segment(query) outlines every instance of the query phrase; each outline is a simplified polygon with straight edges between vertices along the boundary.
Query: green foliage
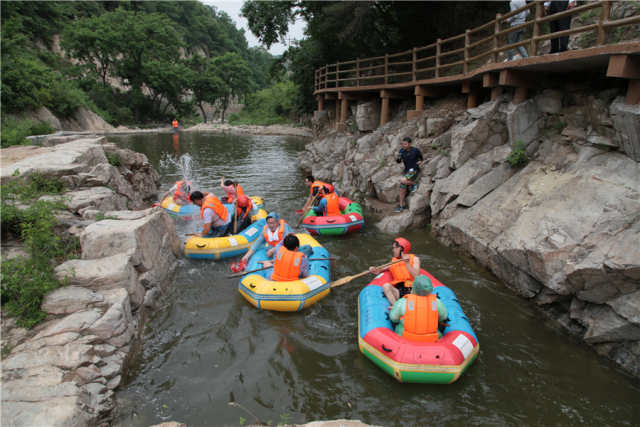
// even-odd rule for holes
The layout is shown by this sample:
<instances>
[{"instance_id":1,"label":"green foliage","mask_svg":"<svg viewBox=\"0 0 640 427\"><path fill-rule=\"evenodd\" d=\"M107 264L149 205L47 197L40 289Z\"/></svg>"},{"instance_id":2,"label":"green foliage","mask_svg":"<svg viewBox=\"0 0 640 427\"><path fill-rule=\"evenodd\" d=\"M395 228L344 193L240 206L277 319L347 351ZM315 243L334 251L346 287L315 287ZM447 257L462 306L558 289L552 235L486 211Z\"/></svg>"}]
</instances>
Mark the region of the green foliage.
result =
<instances>
[{"instance_id":1,"label":"green foliage","mask_svg":"<svg viewBox=\"0 0 640 427\"><path fill-rule=\"evenodd\" d=\"M244 424L246 420L244 417L240 416L240 421L239 423L241 426L244 425Z\"/></svg>"},{"instance_id":2,"label":"green foliage","mask_svg":"<svg viewBox=\"0 0 640 427\"><path fill-rule=\"evenodd\" d=\"M507 160L513 169L515 168L528 163L529 159L528 155L525 149L526 147L522 140L518 140L513 144L511 153L507 156Z\"/></svg>"},{"instance_id":3,"label":"green foliage","mask_svg":"<svg viewBox=\"0 0 640 427\"><path fill-rule=\"evenodd\" d=\"M5 310L17 319L18 326L31 327L43 320L47 314L41 311L40 306L46 293L57 288L60 284L54 273L54 267L65 260L79 256L80 248L78 238L70 235L64 238L55 233L54 228L57 222L54 217L55 211L67 209L62 200L50 201L35 200L43 194L58 194L64 190L64 184L58 180L48 180L37 174L32 174L24 180L17 179L5 185L0 186L2 215L1 223L3 229L19 236L29 255L28 258L17 258L3 261L1 268L2 275L1 296Z\"/></svg>"},{"instance_id":4,"label":"green foliage","mask_svg":"<svg viewBox=\"0 0 640 427\"><path fill-rule=\"evenodd\" d=\"M5 344L2 349L1 353L2 359L6 358L10 353L14 347L8 344Z\"/></svg>"},{"instance_id":5,"label":"green foliage","mask_svg":"<svg viewBox=\"0 0 640 427\"><path fill-rule=\"evenodd\" d=\"M115 216L110 215L106 215L102 212L98 212L96 215L96 221L109 220L116 220L119 219Z\"/></svg>"},{"instance_id":6,"label":"green foliage","mask_svg":"<svg viewBox=\"0 0 640 427\"><path fill-rule=\"evenodd\" d=\"M10 116L6 116L2 118L2 127L0 137L1 143L1 147L5 148L12 145L31 144L26 138L26 137L34 135L43 135L53 133L54 130L51 127L48 122L39 122L29 119L20 121Z\"/></svg>"},{"instance_id":7,"label":"green foliage","mask_svg":"<svg viewBox=\"0 0 640 427\"><path fill-rule=\"evenodd\" d=\"M282 421L281 422L279 425L283 426L287 424L289 424L292 419L291 415L286 413L285 414L281 414L280 417Z\"/></svg>"},{"instance_id":8,"label":"green foliage","mask_svg":"<svg viewBox=\"0 0 640 427\"><path fill-rule=\"evenodd\" d=\"M106 155L107 159L110 165L117 166L122 165L122 162L119 154L117 153L109 153L107 154Z\"/></svg>"},{"instance_id":9,"label":"green foliage","mask_svg":"<svg viewBox=\"0 0 640 427\"><path fill-rule=\"evenodd\" d=\"M235 113L229 116L229 123L235 124L258 125L269 125L290 123L294 114L294 100L299 90L291 80L283 83L277 83L269 88L247 96L244 107L240 113Z\"/></svg>"}]
</instances>

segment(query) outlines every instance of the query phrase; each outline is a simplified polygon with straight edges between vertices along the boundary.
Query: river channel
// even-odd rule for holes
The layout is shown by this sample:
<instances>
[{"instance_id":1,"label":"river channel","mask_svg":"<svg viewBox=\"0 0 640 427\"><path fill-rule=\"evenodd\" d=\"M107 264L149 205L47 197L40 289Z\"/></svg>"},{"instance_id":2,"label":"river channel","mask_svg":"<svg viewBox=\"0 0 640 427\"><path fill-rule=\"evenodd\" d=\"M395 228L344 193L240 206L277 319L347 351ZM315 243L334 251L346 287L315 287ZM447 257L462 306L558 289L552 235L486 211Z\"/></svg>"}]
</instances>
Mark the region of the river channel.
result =
<instances>
[{"instance_id":1,"label":"river channel","mask_svg":"<svg viewBox=\"0 0 640 427\"><path fill-rule=\"evenodd\" d=\"M455 292L480 341L480 356L455 383L448 385L422 385L398 383L359 352L357 336L357 299L359 292L374 276L365 276L334 290L329 295L303 312L285 313L256 310L238 293L238 279L226 279L232 259L218 261L181 259L174 279L144 329L142 345L117 395L121 408L115 423L124 426L147 426L175 420L190 426L251 425L256 418L263 424L302 423L318 420L353 419L380 426L465 425L515 426L640 425L640 381L623 373L582 342L567 335L488 272L458 252L437 242L426 229L403 232L425 268ZM181 133L178 137L171 134L115 135L107 138L121 147L144 153L162 176L163 192L179 179L187 178L202 189L211 190L221 197L220 176L237 180L247 194L263 196L267 211L276 211L293 226L309 192L303 184L305 174L292 163L310 139L211 132ZM351 235L317 239L336 258L331 269L334 280L389 261L394 235L383 233L374 224L380 219L365 212L365 228ZM179 236L199 229L201 222L175 219Z\"/></svg>"}]
</instances>

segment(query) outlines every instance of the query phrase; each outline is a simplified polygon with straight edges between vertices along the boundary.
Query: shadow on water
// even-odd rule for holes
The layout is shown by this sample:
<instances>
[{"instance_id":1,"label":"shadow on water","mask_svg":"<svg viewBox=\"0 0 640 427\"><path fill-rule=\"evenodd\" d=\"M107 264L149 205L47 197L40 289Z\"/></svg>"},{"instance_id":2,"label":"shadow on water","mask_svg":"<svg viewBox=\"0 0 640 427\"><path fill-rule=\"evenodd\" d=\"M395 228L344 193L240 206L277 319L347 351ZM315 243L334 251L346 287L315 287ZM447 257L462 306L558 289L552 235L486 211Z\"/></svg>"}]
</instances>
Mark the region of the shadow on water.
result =
<instances>
[{"instance_id":1,"label":"shadow on water","mask_svg":"<svg viewBox=\"0 0 640 427\"><path fill-rule=\"evenodd\" d=\"M387 426L444 425L638 425L640 421L640 382L622 373L580 341L566 335L509 290L490 273L456 251L437 242L425 229L403 232L426 268L456 293L480 340L480 356L455 384L447 385L402 384L390 377L360 353L357 340L357 295L373 276L365 276L332 291L330 295L302 312L283 313L255 310L237 291L238 281L226 279L232 260L210 261L181 259L175 278L143 331L143 343L117 397L122 406L116 423L125 426L147 426L171 420L193 425L239 425L242 417L253 423L253 416L229 402L237 402L266 424L295 423L334 419L358 419L371 424ZM299 220L294 211L300 208L309 192L303 184L304 173L292 163L309 139L202 132L180 134L178 143L171 134L108 137L120 146L145 153L163 177L163 192L186 173L198 188L212 190L221 197L220 176L238 180L247 194L263 196L268 211L277 211L292 225ZM318 240L337 259L333 265L333 279L364 271L370 266L388 262L393 235L383 233L373 225L378 219L365 213L366 227L357 234L340 237L323 237ZM201 222L175 220L179 235L197 230Z\"/></svg>"}]
</instances>

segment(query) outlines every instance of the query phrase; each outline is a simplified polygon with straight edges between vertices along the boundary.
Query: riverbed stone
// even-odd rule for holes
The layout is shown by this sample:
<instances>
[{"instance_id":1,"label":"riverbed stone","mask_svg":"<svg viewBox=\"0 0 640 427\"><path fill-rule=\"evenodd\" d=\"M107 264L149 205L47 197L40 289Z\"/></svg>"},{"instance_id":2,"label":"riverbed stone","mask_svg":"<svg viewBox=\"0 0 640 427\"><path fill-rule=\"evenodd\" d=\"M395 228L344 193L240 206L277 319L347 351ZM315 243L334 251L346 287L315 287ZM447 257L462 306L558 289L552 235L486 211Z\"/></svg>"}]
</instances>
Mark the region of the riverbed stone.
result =
<instances>
[{"instance_id":1,"label":"riverbed stone","mask_svg":"<svg viewBox=\"0 0 640 427\"><path fill-rule=\"evenodd\" d=\"M583 338L587 343L631 341L640 340L640 326L632 324L616 314L612 308L606 305L588 304L579 314L578 320L589 327Z\"/></svg>"}]
</instances>

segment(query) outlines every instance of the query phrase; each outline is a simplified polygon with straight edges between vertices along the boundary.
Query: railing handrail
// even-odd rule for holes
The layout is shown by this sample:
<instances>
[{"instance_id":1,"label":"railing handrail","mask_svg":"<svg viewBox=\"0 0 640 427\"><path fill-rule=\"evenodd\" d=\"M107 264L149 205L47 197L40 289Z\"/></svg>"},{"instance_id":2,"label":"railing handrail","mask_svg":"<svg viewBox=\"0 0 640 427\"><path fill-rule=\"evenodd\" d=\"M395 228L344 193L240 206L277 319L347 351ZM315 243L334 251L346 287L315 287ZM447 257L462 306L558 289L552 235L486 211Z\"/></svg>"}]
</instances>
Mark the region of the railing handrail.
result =
<instances>
[{"instance_id":1,"label":"railing handrail","mask_svg":"<svg viewBox=\"0 0 640 427\"><path fill-rule=\"evenodd\" d=\"M611 28L640 23L640 16L634 16L613 21L609 20L611 4L620 0L601 0L548 16L543 16L544 1L538 0L505 14L497 14L495 19L474 29L466 30L465 33L442 40L438 39L436 43L402 52L332 64L328 64L316 70L315 81L315 90L328 89L327 83L335 83L335 88L341 87L340 82L356 82L356 86L370 86L376 84L365 82L366 80L381 79L388 85L390 77L412 75L411 80L416 82L418 73L435 71L435 78L439 78L441 70L459 66L463 66L460 70L449 75L462 75L468 73L473 62L491 55L490 63L495 63L499 53L530 44L531 56L536 56L539 43L551 39L573 34L597 30L596 46L603 46L606 42L606 33ZM597 23L549 34L540 34L541 25L563 17L575 15L598 8L602 8ZM523 30L533 26L532 37L517 43L500 46L499 38L516 31ZM534 18L522 24L501 30L501 25L509 18L531 9L535 9ZM493 34L478 40L471 41L472 35L493 27ZM464 47L444 50L443 45L463 40ZM462 54L464 59L448 63L441 61L445 57ZM417 54L435 48L436 54L420 59ZM493 42L491 49L478 53L477 49ZM391 61L404 56L412 58L408 60ZM398 67L411 66L411 71L405 71ZM369 71L375 75L361 75L365 71ZM472 56L471 49L475 49ZM433 64L426 63L433 60ZM329 79L330 74L334 79Z\"/></svg>"}]
</instances>

